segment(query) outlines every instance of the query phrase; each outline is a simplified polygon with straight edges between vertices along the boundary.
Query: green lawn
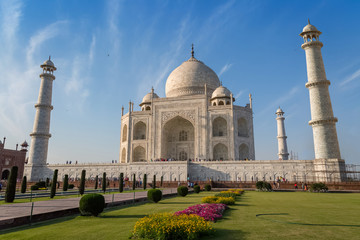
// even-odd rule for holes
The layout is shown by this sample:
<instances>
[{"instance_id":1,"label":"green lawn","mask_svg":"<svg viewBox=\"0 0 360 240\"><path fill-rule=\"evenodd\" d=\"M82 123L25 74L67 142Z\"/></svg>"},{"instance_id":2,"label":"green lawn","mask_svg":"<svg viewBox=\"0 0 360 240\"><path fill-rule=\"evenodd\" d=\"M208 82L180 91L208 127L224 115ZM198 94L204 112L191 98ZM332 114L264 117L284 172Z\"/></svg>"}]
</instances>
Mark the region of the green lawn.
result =
<instances>
[{"instance_id":1,"label":"green lawn","mask_svg":"<svg viewBox=\"0 0 360 240\"><path fill-rule=\"evenodd\" d=\"M207 237L203 239L336 239L359 239L360 233L360 194L324 194L297 192L286 193L280 192L246 192L234 206L227 210L223 219L214 224L216 232L214 236ZM0 239L78 239L127 239L134 224L140 218L151 213L182 210L189 206L200 202L201 197L208 195L208 192L198 194L191 194L185 197L179 197L167 199L155 204L150 203L127 207L110 209L104 213L98 218L77 216L64 218L34 225L33 227L24 227L0 232ZM256 217L260 214L269 214Z\"/></svg>"}]
</instances>

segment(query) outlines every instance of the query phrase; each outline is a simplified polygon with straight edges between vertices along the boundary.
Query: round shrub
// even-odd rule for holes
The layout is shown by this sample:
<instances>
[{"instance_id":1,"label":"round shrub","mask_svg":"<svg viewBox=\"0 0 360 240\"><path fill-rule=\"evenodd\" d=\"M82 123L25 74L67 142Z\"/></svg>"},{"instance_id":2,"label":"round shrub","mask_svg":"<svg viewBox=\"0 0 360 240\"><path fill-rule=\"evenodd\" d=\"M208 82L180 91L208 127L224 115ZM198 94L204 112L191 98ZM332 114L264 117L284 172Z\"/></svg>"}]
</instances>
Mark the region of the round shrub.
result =
<instances>
[{"instance_id":1,"label":"round shrub","mask_svg":"<svg viewBox=\"0 0 360 240\"><path fill-rule=\"evenodd\" d=\"M188 188L185 186L180 186L177 188L177 192L179 196L181 196L185 197L188 193Z\"/></svg>"},{"instance_id":2,"label":"round shrub","mask_svg":"<svg viewBox=\"0 0 360 240\"><path fill-rule=\"evenodd\" d=\"M315 183L311 184L310 189L311 192L327 192L328 190L328 186L327 188L326 184L319 182L321 183Z\"/></svg>"},{"instance_id":3,"label":"round shrub","mask_svg":"<svg viewBox=\"0 0 360 240\"><path fill-rule=\"evenodd\" d=\"M211 185L210 184L206 184L204 188L206 191L211 191Z\"/></svg>"},{"instance_id":4,"label":"round shrub","mask_svg":"<svg viewBox=\"0 0 360 240\"><path fill-rule=\"evenodd\" d=\"M199 185L195 185L194 188L193 188L195 193L199 193L200 191L200 186Z\"/></svg>"},{"instance_id":5,"label":"round shrub","mask_svg":"<svg viewBox=\"0 0 360 240\"><path fill-rule=\"evenodd\" d=\"M74 184L69 184L68 187L68 189L73 189L74 188Z\"/></svg>"},{"instance_id":6,"label":"round shrub","mask_svg":"<svg viewBox=\"0 0 360 240\"><path fill-rule=\"evenodd\" d=\"M35 190L39 190L39 186L35 184L36 185L32 185L30 189L33 191Z\"/></svg>"},{"instance_id":7,"label":"round shrub","mask_svg":"<svg viewBox=\"0 0 360 240\"><path fill-rule=\"evenodd\" d=\"M148 200L149 200L156 203L160 201L162 198L162 191L158 189L151 189L147 192L147 196Z\"/></svg>"},{"instance_id":8,"label":"round shrub","mask_svg":"<svg viewBox=\"0 0 360 240\"><path fill-rule=\"evenodd\" d=\"M105 200L103 195L95 193L91 194L87 194L83 196L80 200L79 205L79 209L82 216L97 216L104 210L105 206Z\"/></svg>"},{"instance_id":9,"label":"round shrub","mask_svg":"<svg viewBox=\"0 0 360 240\"><path fill-rule=\"evenodd\" d=\"M271 184L265 181L259 181L257 182L256 183L256 188L260 191L271 191L272 189L272 188Z\"/></svg>"}]
</instances>

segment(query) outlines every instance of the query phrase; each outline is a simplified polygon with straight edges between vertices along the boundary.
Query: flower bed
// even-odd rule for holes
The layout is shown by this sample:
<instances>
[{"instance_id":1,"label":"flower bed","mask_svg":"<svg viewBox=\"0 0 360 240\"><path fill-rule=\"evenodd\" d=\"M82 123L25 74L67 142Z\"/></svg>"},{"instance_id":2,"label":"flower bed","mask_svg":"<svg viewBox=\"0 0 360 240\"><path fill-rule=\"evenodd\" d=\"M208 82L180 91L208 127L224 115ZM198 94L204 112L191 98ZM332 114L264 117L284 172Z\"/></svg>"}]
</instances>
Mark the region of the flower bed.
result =
<instances>
[{"instance_id":1,"label":"flower bed","mask_svg":"<svg viewBox=\"0 0 360 240\"><path fill-rule=\"evenodd\" d=\"M237 194L229 191L221 191L221 192L214 195L217 197L231 197L235 199L236 199Z\"/></svg>"},{"instance_id":2,"label":"flower bed","mask_svg":"<svg viewBox=\"0 0 360 240\"><path fill-rule=\"evenodd\" d=\"M244 190L242 189L229 189L228 191L232 192L236 194L238 196L242 195L244 192Z\"/></svg>"},{"instance_id":3,"label":"flower bed","mask_svg":"<svg viewBox=\"0 0 360 240\"><path fill-rule=\"evenodd\" d=\"M140 219L136 223L133 230L132 235L132 239L140 239L144 238L149 239L161 239L168 240L187 239L197 239L203 235L207 235L213 232L213 229L210 222L207 221L203 218L197 215L192 214L188 215L184 214L177 215L170 213L160 213L158 214L153 214Z\"/></svg>"},{"instance_id":4,"label":"flower bed","mask_svg":"<svg viewBox=\"0 0 360 240\"><path fill-rule=\"evenodd\" d=\"M204 203L222 203L227 205L231 205L235 204L235 199L232 197L223 197L211 196L207 196L209 197L204 197L201 202Z\"/></svg>"},{"instance_id":5,"label":"flower bed","mask_svg":"<svg viewBox=\"0 0 360 240\"><path fill-rule=\"evenodd\" d=\"M188 207L188 208L182 211L175 212L175 215L179 215L186 214L186 215L195 214L203 218L208 221L212 221L214 222L218 219L222 217L223 213L227 208L228 207L224 204L218 203L203 203L205 204L200 204Z\"/></svg>"}]
</instances>

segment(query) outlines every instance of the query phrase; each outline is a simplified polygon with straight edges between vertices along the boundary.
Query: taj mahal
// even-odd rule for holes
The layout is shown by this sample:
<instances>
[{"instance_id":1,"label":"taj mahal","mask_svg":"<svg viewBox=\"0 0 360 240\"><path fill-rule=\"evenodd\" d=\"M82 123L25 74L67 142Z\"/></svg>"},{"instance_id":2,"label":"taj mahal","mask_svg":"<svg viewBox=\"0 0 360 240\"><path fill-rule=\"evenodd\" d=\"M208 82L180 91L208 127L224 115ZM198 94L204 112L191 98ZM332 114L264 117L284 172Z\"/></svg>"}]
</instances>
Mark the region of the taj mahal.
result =
<instances>
[{"instance_id":1,"label":"taj mahal","mask_svg":"<svg viewBox=\"0 0 360 240\"><path fill-rule=\"evenodd\" d=\"M273 181L280 177L293 181L306 182L312 181L339 182L345 179L345 161L341 158L336 128L337 119L333 113L329 92L330 81L326 77L321 51L323 44L319 38L321 32L309 22L300 34L303 40L301 47L305 50L308 80L304 87L309 89L311 118L309 124L313 130L315 160L293 160L289 158L286 139L284 110L274 109L278 133L278 160L257 160L255 155L252 98L249 94L249 103L239 106L234 104L235 99L229 86L223 86L215 71L196 58L193 47L189 58L171 72L167 79L165 89L166 97L160 98L152 87L139 104L141 111L134 111L134 102L129 102L127 114L122 106L119 163L79 164L47 164L47 154L50 135L50 116L52 109L52 84L55 79L54 72L56 68L53 62L49 59L42 64L41 83L35 118L30 147L29 160L25 167L24 173L30 181L37 181L52 176L54 170L59 169L59 180L66 174L71 178L79 178L84 168L88 179L106 172L110 178L118 178L120 173L129 176L133 174L163 177L164 181L209 181L239 181L243 182L260 180Z\"/></svg>"}]
</instances>

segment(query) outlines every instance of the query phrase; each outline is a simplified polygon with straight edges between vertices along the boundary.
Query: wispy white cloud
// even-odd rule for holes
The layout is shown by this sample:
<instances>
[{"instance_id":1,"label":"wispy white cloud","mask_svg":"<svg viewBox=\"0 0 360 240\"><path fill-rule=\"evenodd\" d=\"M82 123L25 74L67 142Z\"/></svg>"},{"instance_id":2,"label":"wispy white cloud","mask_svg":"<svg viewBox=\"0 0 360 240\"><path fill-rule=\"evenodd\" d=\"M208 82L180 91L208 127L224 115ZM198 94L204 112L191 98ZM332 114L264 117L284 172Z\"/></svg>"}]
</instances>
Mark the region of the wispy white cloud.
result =
<instances>
[{"instance_id":1,"label":"wispy white cloud","mask_svg":"<svg viewBox=\"0 0 360 240\"><path fill-rule=\"evenodd\" d=\"M220 77L232 67L232 64L225 64L220 71L219 76Z\"/></svg>"},{"instance_id":2,"label":"wispy white cloud","mask_svg":"<svg viewBox=\"0 0 360 240\"><path fill-rule=\"evenodd\" d=\"M96 40L96 36L94 35L93 34L92 39L90 46L89 55L88 53L89 65L91 66L93 64L95 52Z\"/></svg>"},{"instance_id":3,"label":"wispy white cloud","mask_svg":"<svg viewBox=\"0 0 360 240\"><path fill-rule=\"evenodd\" d=\"M268 113L270 111L274 111L280 106L285 104L286 102L295 97L298 92L300 88L298 86L294 86L290 91L285 94L282 94L281 97L278 98L271 102L264 108L258 113L258 116L261 116Z\"/></svg>"},{"instance_id":4,"label":"wispy white cloud","mask_svg":"<svg viewBox=\"0 0 360 240\"><path fill-rule=\"evenodd\" d=\"M27 60L29 65L32 65L32 58L34 53L40 45L44 43L46 41L55 37L60 34L62 26L68 22L66 21L58 21L51 24L40 30L34 35L30 38L29 45L26 52Z\"/></svg>"},{"instance_id":5,"label":"wispy white cloud","mask_svg":"<svg viewBox=\"0 0 360 240\"><path fill-rule=\"evenodd\" d=\"M1 26L4 43L2 44L6 45L5 51L6 50L10 52L11 52L15 46L17 40L15 36L18 30L19 25L22 14L22 7L23 5L21 1L15 0L13 1L1 1L0 5L1 11L1 16L2 21Z\"/></svg>"},{"instance_id":6,"label":"wispy white cloud","mask_svg":"<svg viewBox=\"0 0 360 240\"><path fill-rule=\"evenodd\" d=\"M119 21L120 9L120 2L116 0L112 0L107 2L107 9L108 15L107 13L108 19L107 17L108 29L109 39L111 43L110 42L112 49L112 54L118 53L120 49L120 31L118 25Z\"/></svg>"},{"instance_id":7,"label":"wispy white cloud","mask_svg":"<svg viewBox=\"0 0 360 240\"><path fill-rule=\"evenodd\" d=\"M344 86L355 80L358 80L360 76L360 69L359 69L352 74L343 80L340 84L340 86Z\"/></svg>"},{"instance_id":8,"label":"wispy white cloud","mask_svg":"<svg viewBox=\"0 0 360 240\"><path fill-rule=\"evenodd\" d=\"M239 98L239 97L243 95L244 91L242 90L241 90L234 96L235 100Z\"/></svg>"}]
</instances>

